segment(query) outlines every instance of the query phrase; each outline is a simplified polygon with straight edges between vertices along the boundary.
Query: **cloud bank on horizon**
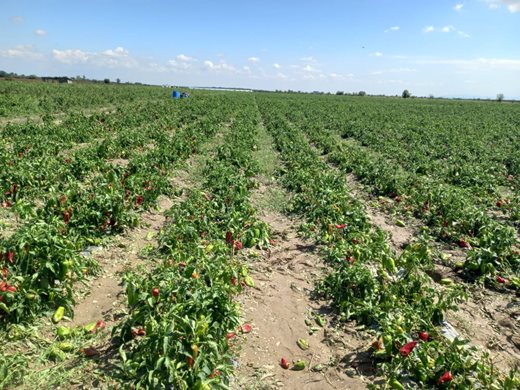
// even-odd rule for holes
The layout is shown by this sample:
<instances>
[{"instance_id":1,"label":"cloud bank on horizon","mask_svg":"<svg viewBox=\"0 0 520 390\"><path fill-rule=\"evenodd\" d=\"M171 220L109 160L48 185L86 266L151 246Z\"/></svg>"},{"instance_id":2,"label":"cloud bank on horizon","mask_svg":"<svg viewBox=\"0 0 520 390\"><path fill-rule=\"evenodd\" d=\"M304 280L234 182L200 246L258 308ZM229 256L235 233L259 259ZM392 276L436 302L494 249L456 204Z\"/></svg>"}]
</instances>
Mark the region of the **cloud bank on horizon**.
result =
<instances>
[{"instance_id":1,"label":"cloud bank on horizon","mask_svg":"<svg viewBox=\"0 0 520 390\"><path fill-rule=\"evenodd\" d=\"M214 3L202 0L196 5L159 1L145 6L140 0L129 0L124 7L96 0L84 5L55 0L48 4L32 4L27 0L8 0L3 12L6 16L0 25L6 33L0 36L0 71L42 75L85 75L90 78L108 78L157 84L251 87L263 89L341 91L352 92L363 90L375 94L397 95L405 88L417 95L476 97L493 97L498 93L520 99L520 45L516 42L520 32L520 0L476 0L459 2L441 0L427 5L402 0L385 6L376 0L355 4L333 0L325 7L314 1L303 3L290 0L281 4L272 0L245 4L237 0Z\"/></svg>"}]
</instances>

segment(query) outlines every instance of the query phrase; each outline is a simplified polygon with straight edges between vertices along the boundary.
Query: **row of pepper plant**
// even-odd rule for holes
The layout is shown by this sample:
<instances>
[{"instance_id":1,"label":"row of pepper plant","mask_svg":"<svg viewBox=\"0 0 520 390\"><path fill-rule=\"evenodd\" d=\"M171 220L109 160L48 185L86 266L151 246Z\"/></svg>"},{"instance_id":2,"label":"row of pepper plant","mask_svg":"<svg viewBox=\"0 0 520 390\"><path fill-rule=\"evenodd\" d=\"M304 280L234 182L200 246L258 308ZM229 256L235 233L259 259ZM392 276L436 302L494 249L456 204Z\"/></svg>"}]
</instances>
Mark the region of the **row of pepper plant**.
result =
<instances>
[{"instance_id":1,"label":"row of pepper plant","mask_svg":"<svg viewBox=\"0 0 520 390\"><path fill-rule=\"evenodd\" d=\"M114 332L121 341L119 370L121 382L140 388L208 389L213 388L228 388L233 365L229 346L238 333L250 332L250 324L240 324L238 305L233 298L243 287L254 283L248 273L247 268L240 260L247 248L268 246L268 226L256 217L256 212L249 202L248 197L256 182L253 176L258 172L258 164L253 158L259 116L251 100L240 97L230 127L224 131L223 141L206 158L201 186L187 190L187 199L173 206L167 214L169 220L158 240L158 245L151 253L154 269L129 272L124 277L128 300L129 316Z\"/></svg>"},{"instance_id":2,"label":"row of pepper plant","mask_svg":"<svg viewBox=\"0 0 520 390\"><path fill-rule=\"evenodd\" d=\"M326 260L332 269L319 285L318 291L325 297L331 299L342 321L354 321L375 333L371 351L378 368L386 378L385 385L395 388L512 389L519 385L519 379L513 371L508 375L499 374L486 356L482 356L464 340L457 338L451 341L441 335L441 326L447 310L455 310L466 297L462 287L457 285L441 286L434 284L426 273L433 265L430 250L424 237L413 242L398 256L389 246L385 235L370 224L361 204L351 197L343 174L330 168L310 146L303 132L287 120L287 111L267 98L257 97L263 121L270 133L284 163L280 173L284 186L294 194L290 209L305 219L301 231L323 243Z\"/></svg>"},{"instance_id":3,"label":"row of pepper plant","mask_svg":"<svg viewBox=\"0 0 520 390\"><path fill-rule=\"evenodd\" d=\"M291 123L303 129L311 141L336 165L346 173L353 173L376 194L393 198L392 207L422 220L432 235L438 239L459 247L468 252L466 262L453 264L453 268L463 269L468 278L486 276L490 285L520 289L520 251L518 237L520 226L518 179L520 175L520 162L513 150L519 139L512 136L520 131L512 115L517 107L475 106L469 103L460 106L453 102L429 103L420 102L408 107L407 102L396 104L390 99L369 102L360 107L359 100L337 101L306 101L294 98L289 101L278 100L279 108L288 113ZM497 118L496 110L505 111L500 119L501 128L494 122ZM503 194L508 188L512 191L508 198Z\"/></svg>"},{"instance_id":4,"label":"row of pepper plant","mask_svg":"<svg viewBox=\"0 0 520 390\"><path fill-rule=\"evenodd\" d=\"M160 101L166 98L171 90L141 85L111 85L87 83L62 84L50 83L29 82L17 80L0 79L0 118L8 120L14 117L32 117L38 115L64 114L73 110L79 111L103 108L119 107L125 104L151 100Z\"/></svg>"},{"instance_id":5,"label":"row of pepper plant","mask_svg":"<svg viewBox=\"0 0 520 390\"><path fill-rule=\"evenodd\" d=\"M2 328L13 322L26 322L49 309L65 306L69 315L73 314L76 283L97 272L99 266L91 257L80 254L89 245L96 244L137 224L140 211L154 206L158 194L170 194L174 191L168 177L171 168L197 151L200 144L216 131L218 124L229 120L230 109L221 105L222 98L208 97L174 105L171 101L136 103L113 114L97 114L90 116L74 113L61 123L48 121L43 124L10 124L0 130L2 138L7 141L0 146L0 165L5 168L0 173L0 185L2 201L2 213L13 222L13 231L0 237L1 286L0 297L0 315Z\"/></svg>"}]
</instances>

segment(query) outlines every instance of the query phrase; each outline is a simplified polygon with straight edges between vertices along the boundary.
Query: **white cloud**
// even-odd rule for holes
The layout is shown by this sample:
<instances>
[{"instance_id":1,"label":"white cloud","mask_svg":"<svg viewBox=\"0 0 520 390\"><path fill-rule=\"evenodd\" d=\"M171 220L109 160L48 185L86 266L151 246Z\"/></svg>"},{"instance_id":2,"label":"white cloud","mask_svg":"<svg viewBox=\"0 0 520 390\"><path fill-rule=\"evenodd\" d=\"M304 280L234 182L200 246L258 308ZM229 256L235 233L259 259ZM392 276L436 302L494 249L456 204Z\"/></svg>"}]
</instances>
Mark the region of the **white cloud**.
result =
<instances>
[{"instance_id":1,"label":"white cloud","mask_svg":"<svg viewBox=\"0 0 520 390\"><path fill-rule=\"evenodd\" d=\"M400 27L398 26L393 26L389 28L390 29L385 30L385 34L387 32L396 32L400 30Z\"/></svg>"},{"instance_id":2,"label":"white cloud","mask_svg":"<svg viewBox=\"0 0 520 390\"><path fill-rule=\"evenodd\" d=\"M61 50L54 49L52 52L53 57L58 61L63 63L70 64L83 62L87 62L89 59L89 54L78 49L74 50L73 49L69 49L61 51Z\"/></svg>"},{"instance_id":3,"label":"white cloud","mask_svg":"<svg viewBox=\"0 0 520 390\"><path fill-rule=\"evenodd\" d=\"M46 35L47 33L47 31L43 29L36 29L34 32L36 35L42 37Z\"/></svg>"},{"instance_id":4,"label":"white cloud","mask_svg":"<svg viewBox=\"0 0 520 390\"><path fill-rule=\"evenodd\" d=\"M24 22L24 18L21 16L13 16L9 18L11 22L16 24L20 24Z\"/></svg>"},{"instance_id":5,"label":"white cloud","mask_svg":"<svg viewBox=\"0 0 520 390\"><path fill-rule=\"evenodd\" d=\"M418 70L414 68L404 67L400 67L402 68L393 68L385 69L373 72L372 71L372 75L380 75L388 73L406 73L415 72Z\"/></svg>"},{"instance_id":6,"label":"white cloud","mask_svg":"<svg viewBox=\"0 0 520 390\"><path fill-rule=\"evenodd\" d=\"M211 70L212 69L216 66L215 65L212 61L208 60L204 61L204 66L209 69Z\"/></svg>"},{"instance_id":7,"label":"white cloud","mask_svg":"<svg viewBox=\"0 0 520 390\"><path fill-rule=\"evenodd\" d=\"M56 60L62 63L68 64L87 63L95 66L102 67L116 68L120 67L131 68L135 68L139 66L139 64L137 60L131 57L129 51L120 46L114 49L110 49L100 52L86 52L79 49L72 49L62 50L54 49L52 52L52 57Z\"/></svg>"},{"instance_id":8,"label":"white cloud","mask_svg":"<svg viewBox=\"0 0 520 390\"><path fill-rule=\"evenodd\" d=\"M319 79L321 75L316 74L312 74L308 73L306 74L304 74L301 76L303 80L314 80Z\"/></svg>"},{"instance_id":9,"label":"white cloud","mask_svg":"<svg viewBox=\"0 0 520 390\"><path fill-rule=\"evenodd\" d=\"M452 8L456 11L458 11L462 10L462 9L464 6L464 4L462 3L458 3Z\"/></svg>"},{"instance_id":10,"label":"white cloud","mask_svg":"<svg viewBox=\"0 0 520 390\"><path fill-rule=\"evenodd\" d=\"M354 76L353 72L345 75L334 73L330 73L328 76L333 80L343 80L352 79Z\"/></svg>"},{"instance_id":11,"label":"white cloud","mask_svg":"<svg viewBox=\"0 0 520 390\"><path fill-rule=\"evenodd\" d=\"M250 72L251 70L249 66L243 66L243 68L242 69L247 72Z\"/></svg>"},{"instance_id":12,"label":"white cloud","mask_svg":"<svg viewBox=\"0 0 520 390\"><path fill-rule=\"evenodd\" d=\"M382 57L383 55L383 53L381 52L373 52L375 53L371 53L370 56L378 57Z\"/></svg>"},{"instance_id":13,"label":"white cloud","mask_svg":"<svg viewBox=\"0 0 520 390\"><path fill-rule=\"evenodd\" d=\"M223 61L217 64L211 61L212 60L207 60L203 62L204 68L205 69L211 71L223 71L231 73L235 73L238 71L237 70L234 66L230 65Z\"/></svg>"},{"instance_id":14,"label":"white cloud","mask_svg":"<svg viewBox=\"0 0 520 390\"><path fill-rule=\"evenodd\" d=\"M276 75L277 78L282 79L287 79L289 78L286 74L279 72Z\"/></svg>"},{"instance_id":15,"label":"white cloud","mask_svg":"<svg viewBox=\"0 0 520 390\"><path fill-rule=\"evenodd\" d=\"M178 61L185 62L191 62L196 60L194 58L183 54L180 54L176 56L176 60Z\"/></svg>"},{"instance_id":16,"label":"white cloud","mask_svg":"<svg viewBox=\"0 0 520 390\"><path fill-rule=\"evenodd\" d=\"M469 34L463 31L458 30L455 26L451 25L447 25L442 27L427 26L422 29L423 33L431 33L435 32L446 33L455 33L455 32L460 36L464 38L470 38Z\"/></svg>"},{"instance_id":17,"label":"white cloud","mask_svg":"<svg viewBox=\"0 0 520 390\"><path fill-rule=\"evenodd\" d=\"M191 69L193 69L194 62L198 62L195 58L182 54L180 54L175 57L175 59L172 59L167 62L168 67L170 70L179 71L185 71Z\"/></svg>"},{"instance_id":18,"label":"white cloud","mask_svg":"<svg viewBox=\"0 0 520 390\"><path fill-rule=\"evenodd\" d=\"M117 47L117 48L113 50L111 49L106 50L103 52L101 53L103 54L110 57L126 57L129 55L129 51L125 49L122 47Z\"/></svg>"},{"instance_id":19,"label":"white cloud","mask_svg":"<svg viewBox=\"0 0 520 390\"><path fill-rule=\"evenodd\" d=\"M301 69L306 72L316 73L321 72L321 71L308 64Z\"/></svg>"},{"instance_id":20,"label":"white cloud","mask_svg":"<svg viewBox=\"0 0 520 390\"><path fill-rule=\"evenodd\" d=\"M256 57L250 57L246 60L248 60L248 62L253 63L258 63L260 60L260 58Z\"/></svg>"},{"instance_id":21,"label":"white cloud","mask_svg":"<svg viewBox=\"0 0 520 390\"><path fill-rule=\"evenodd\" d=\"M186 62L179 61L174 59L167 61L168 66L173 70L187 70L191 68L191 64Z\"/></svg>"},{"instance_id":22,"label":"white cloud","mask_svg":"<svg viewBox=\"0 0 520 390\"><path fill-rule=\"evenodd\" d=\"M451 65L466 69L467 70L479 70L502 69L520 71L520 59L502 58L485 58L482 57L474 59L449 59L427 60L420 60L416 62L419 64L434 64Z\"/></svg>"},{"instance_id":23,"label":"white cloud","mask_svg":"<svg viewBox=\"0 0 520 390\"><path fill-rule=\"evenodd\" d=\"M273 67L276 69L280 69L281 67L281 65L277 63L273 64Z\"/></svg>"},{"instance_id":24,"label":"white cloud","mask_svg":"<svg viewBox=\"0 0 520 390\"><path fill-rule=\"evenodd\" d=\"M506 6L509 11L509 12L513 13L520 12L520 0L485 0L489 5L490 8L498 8L502 6L502 5Z\"/></svg>"},{"instance_id":25,"label":"white cloud","mask_svg":"<svg viewBox=\"0 0 520 390\"><path fill-rule=\"evenodd\" d=\"M312 62L316 61L314 57L310 56L306 57L304 57L300 58L300 61L307 62Z\"/></svg>"},{"instance_id":26,"label":"white cloud","mask_svg":"<svg viewBox=\"0 0 520 390\"><path fill-rule=\"evenodd\" d=\"M29 59L33 60L43 58L43 54L37 51L33 46L29 45L18 45L13 48L2 51L0 51L0 57L15 58Z\"/></svg>"}]
</instances>

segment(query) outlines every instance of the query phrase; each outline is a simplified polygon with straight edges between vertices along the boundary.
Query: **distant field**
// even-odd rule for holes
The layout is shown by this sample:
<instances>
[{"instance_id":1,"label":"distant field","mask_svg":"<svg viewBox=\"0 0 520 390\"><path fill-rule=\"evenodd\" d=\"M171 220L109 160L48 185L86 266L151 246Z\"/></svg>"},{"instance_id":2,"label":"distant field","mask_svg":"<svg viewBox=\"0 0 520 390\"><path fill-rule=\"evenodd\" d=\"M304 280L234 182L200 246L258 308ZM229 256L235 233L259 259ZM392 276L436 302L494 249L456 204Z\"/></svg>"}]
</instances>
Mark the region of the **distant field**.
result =
<instances>
[{"instance_id":1,"label":"distant field","mask_svg":"<svg viewBox=\"0 0 520 390\"><path fill-rule=\"evenodd\" d=\"M328 308L310 322L308 313L278 312L279 330L294 322L308 330L288 346L272 346L264 379L294 387L300 368L330 384L327 371L347 372L362 387L369 384L381 388L519 388L519 375L506 372L518 366L518 298L520 284L520 103L289 94L193 91L189 99L171 100L171 89L128 85L51 84L0 81L0 260L2 267L0 299L0 338L7 341L0 346L0 388L52 388L71 382L75 388L106 388L131 384L145 388L203 389L258 385L234 371L233 358L240 362L240 346L247 342L260 350L270 341L246 336L255 329L235 301L258 291L273 294L280 302L291 297L279 295L281 287L268 282L290 258L276 257L286 237L266 214L275 215L307 241L322 264L314 277L312 293L294 287L302 280L289 272L278 279L290 282L294 299L311 304L318 295ZM370 369L327 356L316 362L313 348L322 344L328 327L351 342L363 340L361 348ZM109 270L116 275L109 298L98 288ZM459 318L459 339L445 338L446 322ZM300 361L288 372L279 367L281 354ZM94 297L100 314L91 314L87 297ZM331 346L337 355L353 352ZM294 245L303 257L311 250ZM311 362L325 367L310 371ZM311 340L306 349L300 338Z\"/></svg>"}]
</instances>

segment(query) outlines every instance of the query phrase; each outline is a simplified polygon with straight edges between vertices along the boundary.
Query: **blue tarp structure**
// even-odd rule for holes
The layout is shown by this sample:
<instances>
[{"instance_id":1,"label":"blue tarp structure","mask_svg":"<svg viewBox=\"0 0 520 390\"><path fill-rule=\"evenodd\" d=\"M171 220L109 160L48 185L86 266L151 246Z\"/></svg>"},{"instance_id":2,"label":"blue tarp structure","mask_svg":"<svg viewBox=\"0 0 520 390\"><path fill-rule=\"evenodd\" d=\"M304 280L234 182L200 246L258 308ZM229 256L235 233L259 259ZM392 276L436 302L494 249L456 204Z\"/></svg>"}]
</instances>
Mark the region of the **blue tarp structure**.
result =
<instances>
[{"instance_id":1,"label":"blue tarp structure","mask_svg":"<svg viewBox=\"0 0 520 390\"><path fill-rule=\"evenodd\" d=\"M181 93L179 91L175 90L172 93L172 98L175 99L180 99L181 97Z\"/></svg>"}]
</instances>

